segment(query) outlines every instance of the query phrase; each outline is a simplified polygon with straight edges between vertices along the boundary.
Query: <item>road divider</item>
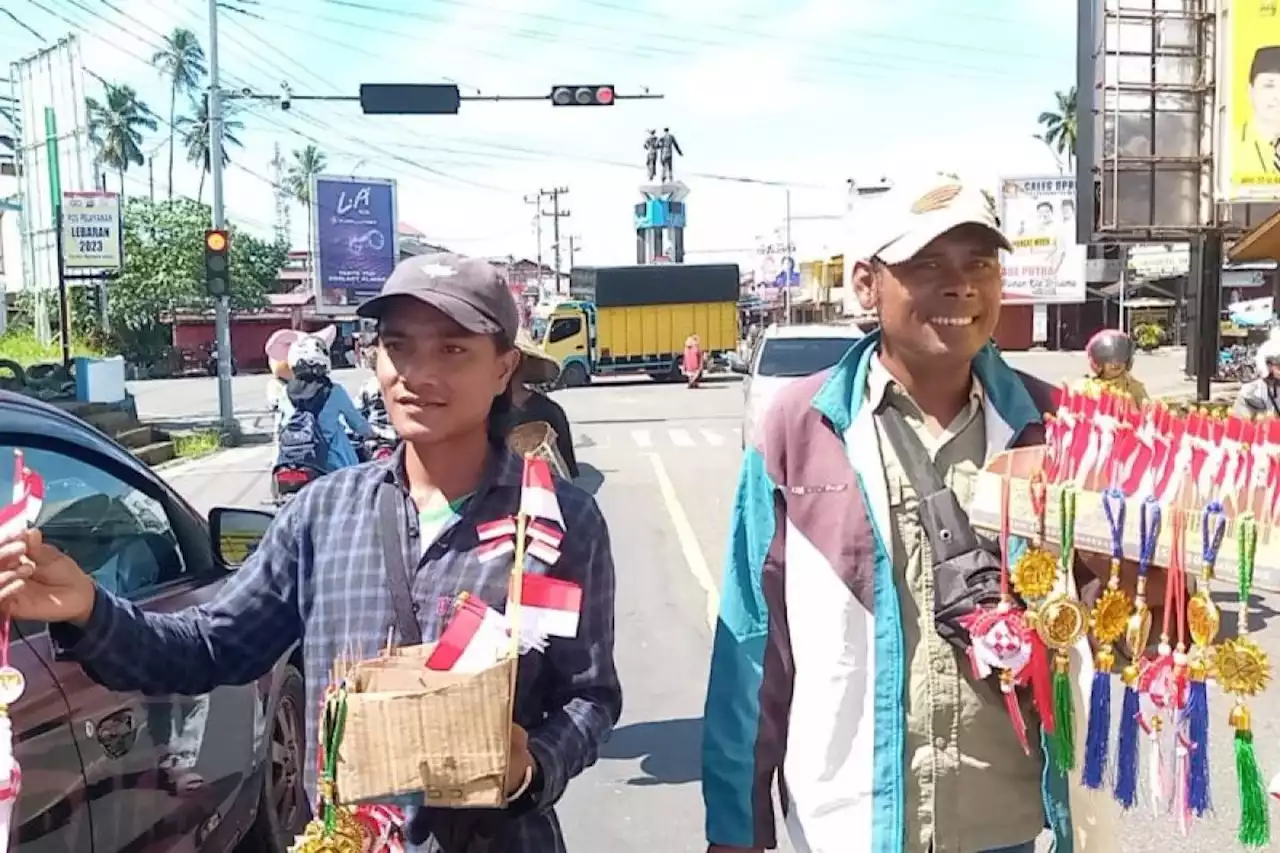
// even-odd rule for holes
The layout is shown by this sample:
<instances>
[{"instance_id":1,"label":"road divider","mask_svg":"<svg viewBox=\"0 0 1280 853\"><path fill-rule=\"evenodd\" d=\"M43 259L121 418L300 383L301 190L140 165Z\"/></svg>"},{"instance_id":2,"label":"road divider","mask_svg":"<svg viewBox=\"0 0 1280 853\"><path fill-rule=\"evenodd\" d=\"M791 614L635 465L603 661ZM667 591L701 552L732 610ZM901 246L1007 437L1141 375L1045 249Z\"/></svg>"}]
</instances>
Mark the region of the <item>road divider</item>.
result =
<instances>
[{"instance_id":1,"label":"road divider","mask_svg":"<svg viewBox=\"0 0 1280 853\"><path fill-rule=\"evenodd\" d=\"M665 507L675 529L678 541L689 571L703 591L706 599L706 616L708 627L714 630L719 614L720 596L718 588L689 519L679 499L673 483L658 453L650 453L649 456Z\"/></svg>"}]
</instances>

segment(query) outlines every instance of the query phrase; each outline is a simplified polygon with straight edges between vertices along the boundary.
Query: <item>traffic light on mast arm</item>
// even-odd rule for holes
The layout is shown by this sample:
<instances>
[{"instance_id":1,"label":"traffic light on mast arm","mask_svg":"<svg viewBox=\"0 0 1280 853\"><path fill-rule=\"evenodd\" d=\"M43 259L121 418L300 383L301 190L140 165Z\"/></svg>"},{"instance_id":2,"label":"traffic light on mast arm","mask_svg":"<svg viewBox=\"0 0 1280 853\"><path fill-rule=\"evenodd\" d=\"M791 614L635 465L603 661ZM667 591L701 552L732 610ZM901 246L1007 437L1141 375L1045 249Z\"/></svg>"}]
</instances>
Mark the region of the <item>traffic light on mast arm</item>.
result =
<instances>
[{"instance_id":1,"label":"traffic light on mast arm","mask_svg":"<svg viewBox=\"0 0 1280 853\"><path fill-rule=\"evenodd\" d=\"M616 95L613 85L581 85L559 86L553 87L550 98L554 106L611 106L615 103Z\"/></svg>"},{"instance_id":2,"label":"traffic light on mast arm","mask_svg":"<svg viewBox=\"0 0 1280 853\"><path fill-rule=\"evenodd\" d=\"M229 253L230 242L228 230L206 230L204 246L204 261L207 293L215 298L229 295L230 289Z\"/></svg>"}]
</instances>

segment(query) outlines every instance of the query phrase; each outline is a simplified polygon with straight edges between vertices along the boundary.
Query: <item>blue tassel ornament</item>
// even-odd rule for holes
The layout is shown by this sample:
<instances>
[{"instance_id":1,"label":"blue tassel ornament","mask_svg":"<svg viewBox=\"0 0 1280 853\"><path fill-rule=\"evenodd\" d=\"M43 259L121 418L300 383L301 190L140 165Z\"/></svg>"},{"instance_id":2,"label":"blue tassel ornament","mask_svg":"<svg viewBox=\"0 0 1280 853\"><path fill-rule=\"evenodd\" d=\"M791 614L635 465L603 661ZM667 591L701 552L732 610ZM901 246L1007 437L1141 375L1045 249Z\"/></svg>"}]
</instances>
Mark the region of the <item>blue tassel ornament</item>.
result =
<instances>
[{"instance_id":1,"label":"blue tassel ornament","mask_svg":"<svg viewBox=\"0 0 1280 853\"><path fill-rule=\"evenodd\" d=\"M1111 670L1114 664L1114 658L1110 651L1100 651L1096 656L1094 673L1091 687L1090 704L1082 779L1084 785L1093 790L1100 790L1104 787L1110 743Z\"/></svg>"},{"instance_id":2,"label":"blue tassel ornament","mask_svg":"<svg viewBox=\"0 0 1280 853\"><path fill-rule=\"evenodd\" d=\"M1193 745L1189 755L1188 806L1196 816L1203 817L1211 808L1208 748L1209 744L1209 714L1206 682L1202 664L1193 664L1187 704L1183 712L1188 728L1188 735Z\"/></svg>"},{"instance_id":3,"label":"blue tassel ornament","mask_svg":"<svg viewBox=\"0 0 1280 853\"><path fill-rule=\"evenodd\" d=\"M1125 685L1117 743L1116 772L1114 791L1115 798L1126 810L1135 807L1137 800L1138 754L1138 716L1140 712L1139 695L1137 688L1137 668L1129 665L1123 674Z\"/></svg>"}]
</instances>

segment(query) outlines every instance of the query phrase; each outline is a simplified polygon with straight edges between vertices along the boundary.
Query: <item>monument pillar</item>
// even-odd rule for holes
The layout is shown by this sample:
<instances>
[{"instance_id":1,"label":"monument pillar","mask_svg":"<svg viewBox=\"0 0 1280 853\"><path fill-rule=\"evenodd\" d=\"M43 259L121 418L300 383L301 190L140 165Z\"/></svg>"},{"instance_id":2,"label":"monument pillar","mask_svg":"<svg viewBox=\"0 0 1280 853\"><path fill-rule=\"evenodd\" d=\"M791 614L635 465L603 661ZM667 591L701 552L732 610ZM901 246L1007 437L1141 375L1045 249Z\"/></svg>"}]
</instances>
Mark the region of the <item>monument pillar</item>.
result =
<instances>
[{"instance_id":1,"label":"monument pillar","mask_svg":"<svg viewBox=\"0 0 1280 853\"><path fill-rule=\"evenodd\" d=\"M639 188L643 201L634 206L634 216L637 239L637 264L648 264L665 262L684 263L684 230L686 223L686 199L690 189L680 181L675 182L642 184Z\"/></svg>"}]
</instances>

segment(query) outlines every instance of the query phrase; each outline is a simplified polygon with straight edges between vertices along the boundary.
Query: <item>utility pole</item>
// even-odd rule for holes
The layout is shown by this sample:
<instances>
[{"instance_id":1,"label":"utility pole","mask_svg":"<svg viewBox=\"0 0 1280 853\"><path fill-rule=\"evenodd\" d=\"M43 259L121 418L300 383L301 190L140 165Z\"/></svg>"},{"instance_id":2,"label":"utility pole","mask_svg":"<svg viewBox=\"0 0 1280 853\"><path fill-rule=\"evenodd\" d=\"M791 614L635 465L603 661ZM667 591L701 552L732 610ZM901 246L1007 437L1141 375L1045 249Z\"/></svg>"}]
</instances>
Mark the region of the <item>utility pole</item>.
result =
<instances>
[{"instance_id":1,"label":"utility pole","mask_svg":"<svg viewBox=\"0 0 1280 853\"><path fill-rule=\"evenodd\" d=\"M575 265L575 257L576 249L578 248L577 243L578 238L572 235L568 236L569 262L570 271L571 273Z\"/></svg>"},{"instance_id":2,"label":"utility pole","mask_svg":"<svg viewBox=\"0 0 1280 853\"><path fill-rule=\"evenodd\" d=\"M541 216L551 217L553 222L553 239L555 278L556 293L560 293L561 268L560 220L571 215L570 210L560 210L560 197L568 193L569 189L565 187L559 187L549 190L539 190L539 197L549 197L553 203L551 212L542 211Z\"/></svg>"},{"instance_id":3,"label":"utility pole","mask_svg":"<svg viewBox=\"0 0 1280 853\"><path fill-rule=\"evenodd\" d=\"M537 267L536 278L538 286L540 300L542 295L543 261L542 249L541 202L541 193L534 195L526 195L523 203L534 205L535 209L534 221L536 244L536 263Z\"/></svg>"},{"instance_id":4,"label":"utility pole","mask_svg":"<svg viewBox=\"0 0 1280 853\"><path fill-rule=\"evenodd\" d=\"M222 93L220 87L218 37L218 0L208 0L209 31L209 154L211 167L212 213L212 228L216 230L225 228L225 218L223 194L223 138ZM232 395L231 370L231 344L229 296L216 297L215 338L218 350L217 362L219 410L223 428L234 436L238 435L238 426L235 422Z\"/></svg>"}]
</instances>

